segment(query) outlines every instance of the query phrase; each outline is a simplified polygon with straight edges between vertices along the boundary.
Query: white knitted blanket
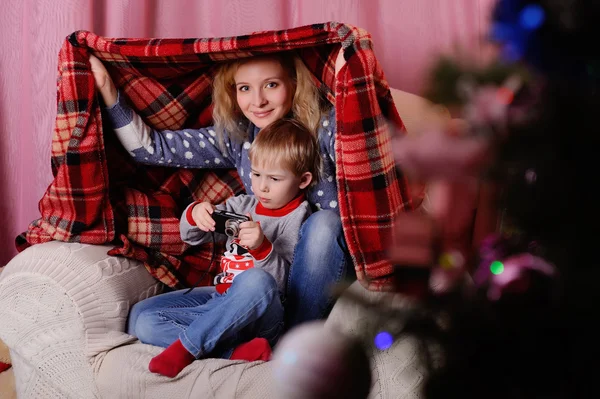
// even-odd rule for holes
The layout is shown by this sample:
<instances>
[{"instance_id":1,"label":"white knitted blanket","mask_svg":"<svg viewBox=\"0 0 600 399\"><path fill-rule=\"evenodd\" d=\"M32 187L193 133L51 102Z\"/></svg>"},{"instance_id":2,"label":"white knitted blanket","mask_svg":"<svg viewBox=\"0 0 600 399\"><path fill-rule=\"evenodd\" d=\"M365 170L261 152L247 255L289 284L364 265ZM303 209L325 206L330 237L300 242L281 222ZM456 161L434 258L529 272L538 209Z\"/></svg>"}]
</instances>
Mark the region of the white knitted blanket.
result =
<instances>
[{"instance_id":1,"label":"white knitted blanket","mask_svg":"<svg viewBox=\"0 0 600 399\"><path fill-rule=\"evenodd\" d=\"M216 359L196 361L173 379L152 374L147 369L150 359L162 349L142 344L124 332L128 311L134 303L158 292L159 286L140 263L106 255L109 247L55 242L32 246L13 259L0 276L0 337L10 349L19 398L154 398L159 399L180 398L241 398L258 399L274 397L272 363L235 361ZM424 373L417 359L414 343L409 340L402 340L386 351L373 350L370 354L373 371L373 385L369 398L418 398ZM326 323L349 334L358 334L358 329L376 321L368 311L346 301L339 301ZM385 300L387 294L368 292L357 283L350 289L373 300Z\"/></svg>"}]
</instances>

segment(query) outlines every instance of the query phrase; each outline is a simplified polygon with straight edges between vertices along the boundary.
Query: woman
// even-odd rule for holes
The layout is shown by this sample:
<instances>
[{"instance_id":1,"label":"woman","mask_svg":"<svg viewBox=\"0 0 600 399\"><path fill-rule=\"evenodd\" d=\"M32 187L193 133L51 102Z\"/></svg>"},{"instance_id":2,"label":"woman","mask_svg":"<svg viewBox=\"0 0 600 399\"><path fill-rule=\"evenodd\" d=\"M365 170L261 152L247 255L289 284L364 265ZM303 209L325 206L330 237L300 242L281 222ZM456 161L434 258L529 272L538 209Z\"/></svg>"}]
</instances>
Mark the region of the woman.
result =
<instances>
[{"instance_id":1,"label":"woman","mask_svg":"<svg viewBox=\"0 0 600 399\"><path fill-rule=\"evenodd\" d=\"M317 136L323 160L323 174L319 183L307 193L309 204L320 211L312 214L302 226L290 271L286 294L286 329L301 323L325 317L333 304L330 287L353 272L344 237L338 208L335 166L335 110L330 104L326 104L312 80L311 74L296 53L289 52L247 58L224 63L219 66L214 78L213 101L214 128L155 131L148 126L123 101L103 64L94 56L90 57L94 78L107 108L107 113L123 146L141 163L194 168L236 168L247 192L252 193L248 152L251 143L261 129L272 122L287 116L297 119L313 130ZM341 67L341 52L335 69Z\"/></svg>"}]
</instances>

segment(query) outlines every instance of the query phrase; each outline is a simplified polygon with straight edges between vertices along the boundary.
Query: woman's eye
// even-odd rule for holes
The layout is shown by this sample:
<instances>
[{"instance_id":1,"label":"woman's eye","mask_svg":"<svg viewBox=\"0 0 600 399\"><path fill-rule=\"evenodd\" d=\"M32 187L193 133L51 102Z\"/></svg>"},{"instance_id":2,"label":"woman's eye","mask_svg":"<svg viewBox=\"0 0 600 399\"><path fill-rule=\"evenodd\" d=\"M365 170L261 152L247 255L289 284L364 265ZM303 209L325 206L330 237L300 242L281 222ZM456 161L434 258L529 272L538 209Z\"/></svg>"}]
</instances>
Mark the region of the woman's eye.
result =
<instances>
[{"instance_id":1,"label":"woman's eye","mask_svg":"<svg viewBox=\"0 0 600 399\"><path fill-rule=\"evenodd\" d=\"M267 83L266 87L269 88L273 88L277 87L277 83L275 82L271 82Z\"/></svg>"},{"instance_id":2,"label":"woman's eye","mask_svg":"<svg viewBox=\"0 0 600 399\"><path fill-rule=\"evenodd\" d=\"M248 91L249 90L249 86L243 85L245 86L239 86L238 89L239 91L244 92Z\"/></svg>"}]
</instances>

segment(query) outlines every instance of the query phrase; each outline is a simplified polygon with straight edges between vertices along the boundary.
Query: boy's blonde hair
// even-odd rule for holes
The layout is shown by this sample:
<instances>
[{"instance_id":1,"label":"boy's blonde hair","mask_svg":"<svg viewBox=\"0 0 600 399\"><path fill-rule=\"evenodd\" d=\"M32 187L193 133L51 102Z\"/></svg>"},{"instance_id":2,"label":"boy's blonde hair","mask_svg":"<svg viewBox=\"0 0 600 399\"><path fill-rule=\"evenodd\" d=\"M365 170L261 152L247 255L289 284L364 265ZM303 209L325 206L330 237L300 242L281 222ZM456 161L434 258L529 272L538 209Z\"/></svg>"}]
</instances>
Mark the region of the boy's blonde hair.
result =
<instances>
[{"instance_id":1,"label":"boy's blonde hair","mask_svg":"<svg viewBox=\"0 0 600 399\"><path fill-rule=\"evenodd\" d=\"M322 163L318 142L314 135L300 122L294 119L284 118L271 123L260 131L253 142L249 152L249 158L253 165L272 165L277 164L299 176L309 171L312 175L312 180L308 187L314 186L320 179Z\"/></svg>"},{"instance_id":2,"label":"boy's blonde hair","mask_svg":"<svg viewBox=\"0 0 600 399\"><path fill-rule=\"evenodd\" d=\"M278 61L287 72L294 85L294 94L291 111L293 118L298 120L308 127L312 134L316 136L321 116L321 95L313 80L311 73L300 58L295 52L285 52L251 57L223 63L218 69L213 81L213 121L220 143L223 144L223 136L227 133L232 141L241 142L247 138L248 121L244 116L237 103L236 90L234 76L240 66L258 58Z\"/></svg>"}]
</instances>

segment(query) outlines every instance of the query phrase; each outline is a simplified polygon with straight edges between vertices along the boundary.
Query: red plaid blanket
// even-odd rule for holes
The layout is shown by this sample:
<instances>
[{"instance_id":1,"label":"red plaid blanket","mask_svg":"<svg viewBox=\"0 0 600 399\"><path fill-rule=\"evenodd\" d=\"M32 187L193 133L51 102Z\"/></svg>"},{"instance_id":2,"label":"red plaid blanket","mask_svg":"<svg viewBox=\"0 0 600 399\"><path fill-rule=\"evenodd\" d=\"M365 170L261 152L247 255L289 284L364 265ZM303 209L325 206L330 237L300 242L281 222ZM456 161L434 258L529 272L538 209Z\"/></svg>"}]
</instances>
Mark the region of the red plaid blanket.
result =
<instances>
[{"instance_id":1,"label":"red plaid blanket","mask_svg":"<svg viewBox=\"0 0 600 399\"><path fill-rule=\"evenodd\" d=\"M39 204L41 217L30 224L28 231L16 239L19 250L33 244L56 240L99 244L112 243L116 247L110 252L143 261L151 274L170 287L179 288L189 285L204 274L203 284L211 284L213 271L206 272L212 252L212 244L193 249L180 240L178 227L180 214L188 203L198 199L220 202L243 189L235 170L188 170L145 166L135 163L120 145L109 127L104 126L88 58L91 51L106 64L109 72L132 106L148 124L158 129L208 126L211 122L211 79L216 61L286 50L296 50L314 75L315 80L335 106L337 115L337 175L340 209L346 240L356 268L358 279L368 288L378 290L388 288L391 266L385 257L385 245L389 241L394 220L398 213L412 207L408 185L395 169L391 151L391 136L383 120L388 119L404 127L394 106L384 74L374 54L371 36L364 30L335 21L286 30L262 32L238 37L194 39L137 39L105 38L86 31L76 31L67 38L59 54L57 114L52 143L52 170L54 178ZM345 65L336 78L334 68L339 46L344 48Z\"/></svg>"}]
</instances>

